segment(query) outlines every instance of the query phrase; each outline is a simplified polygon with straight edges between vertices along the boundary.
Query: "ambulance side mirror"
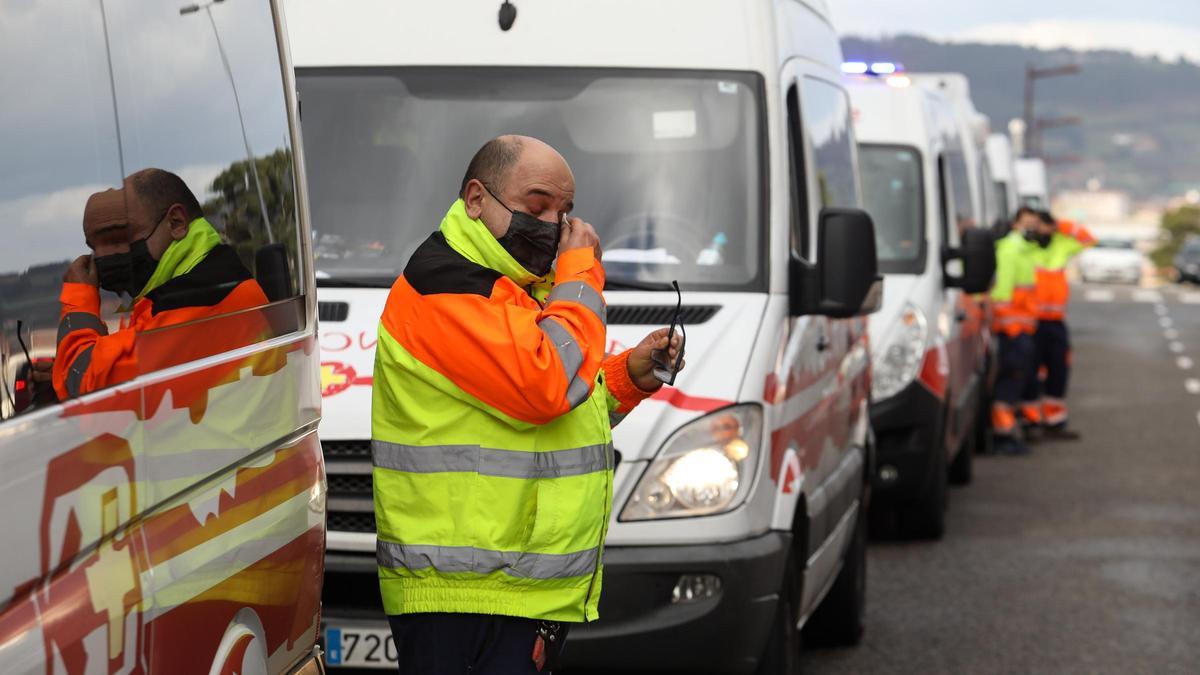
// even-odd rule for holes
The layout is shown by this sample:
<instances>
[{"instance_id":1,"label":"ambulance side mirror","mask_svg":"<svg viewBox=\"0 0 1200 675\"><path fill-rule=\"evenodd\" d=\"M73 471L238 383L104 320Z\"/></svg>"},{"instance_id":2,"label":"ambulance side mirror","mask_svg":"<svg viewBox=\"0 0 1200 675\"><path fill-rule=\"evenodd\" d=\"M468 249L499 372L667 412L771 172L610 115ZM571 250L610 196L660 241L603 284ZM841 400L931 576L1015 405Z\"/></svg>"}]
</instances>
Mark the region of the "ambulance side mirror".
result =
<instances>
[{"instance_id":1,"label":"ambulance side mirror","mask_svg":"<svg viewBox=\"0 0 1200 675\"><path fill-rule=\"evenodd\" d=\"M811 263L794 256L790 263L789 293L791 316L821 315L833 318L845 318L866 315L878 310L881 304L883 281L879 274L873 220L862 210L826 208L821 211L818 226L816 263Z\"/></svg>"},{"instance_id":2,"label":"ambulance side mirror","mask_svg":"<svg viewBox=\"0 0 1200 675\"><path fill-rule=\"evenodd\" d=\"M984 293L990 289L996 268L995 249L994 241L989 231L977 227L964 231L960 248L954 249L946 248L943 253L943 269L947 269L949 263L956 260L961 261L961 273L957 275L944 271L945 286L952 288L959 288L968 294Z\"/></svg>"}]
</instances>

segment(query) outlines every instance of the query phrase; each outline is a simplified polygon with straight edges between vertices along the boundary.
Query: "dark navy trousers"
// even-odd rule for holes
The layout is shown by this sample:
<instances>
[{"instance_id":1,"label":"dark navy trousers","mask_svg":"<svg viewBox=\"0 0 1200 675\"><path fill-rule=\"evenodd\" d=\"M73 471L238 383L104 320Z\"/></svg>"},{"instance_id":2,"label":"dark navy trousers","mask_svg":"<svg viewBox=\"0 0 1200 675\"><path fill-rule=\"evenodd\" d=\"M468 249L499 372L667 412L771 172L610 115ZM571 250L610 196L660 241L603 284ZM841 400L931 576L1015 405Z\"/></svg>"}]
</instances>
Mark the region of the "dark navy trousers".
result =
<instances>
[{"instance_id":1,"label":"dark navy trousers","mask_svg":"<svg viewBox=\"0 0 1200 675\"><path fill-rule=\"evenodd\" d=\"M388 616L397 651L400 675L538 675L532 657L539 623L530 619L491 615L433 613Z\"/></svg>"}]
</instances>

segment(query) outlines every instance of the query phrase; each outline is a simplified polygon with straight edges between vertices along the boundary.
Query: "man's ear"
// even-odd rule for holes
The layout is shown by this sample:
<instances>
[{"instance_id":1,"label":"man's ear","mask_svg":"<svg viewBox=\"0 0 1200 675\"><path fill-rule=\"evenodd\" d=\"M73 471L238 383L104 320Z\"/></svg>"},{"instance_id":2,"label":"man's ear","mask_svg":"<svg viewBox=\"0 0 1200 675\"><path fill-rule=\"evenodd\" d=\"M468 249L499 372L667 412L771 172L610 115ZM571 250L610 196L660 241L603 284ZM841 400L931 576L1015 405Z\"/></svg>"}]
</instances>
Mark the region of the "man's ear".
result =
<instances>
[{"instance_id":1,"label":"man's ear","mask_svg":"<svg viewBox=\"0 0 1200 675\"><path fill-rule=\"evenodd\" d=\"M174 241L182 240L187 234L191 220L188 216L186 209L180 204L176 203L169 208L166 215L167 220L166 224Z\"/></svg>"},{"instance_id":2,"label":"man's ear","mask_svg":"<svg viewBox=\"0 0 1200 675\"><path fill-rule=\"evenodd\" d=\"M486 196L486 190L481 182L476 179L469 180L463 193L463 198L467 214L471 219L478 219L482 217L484 201Z\"/></svg>"}]
</instances>

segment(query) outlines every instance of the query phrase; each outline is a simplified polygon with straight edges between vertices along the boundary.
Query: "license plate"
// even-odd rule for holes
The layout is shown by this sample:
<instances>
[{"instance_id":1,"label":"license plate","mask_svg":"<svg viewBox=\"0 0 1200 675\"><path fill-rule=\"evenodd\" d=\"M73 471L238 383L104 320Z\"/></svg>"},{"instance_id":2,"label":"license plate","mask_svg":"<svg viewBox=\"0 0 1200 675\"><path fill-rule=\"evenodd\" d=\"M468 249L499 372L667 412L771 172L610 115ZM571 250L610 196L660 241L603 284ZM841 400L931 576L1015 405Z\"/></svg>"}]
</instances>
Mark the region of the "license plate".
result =
<instances>
[{"instance_id":1,"label":"license plate","mask_svg":"<svg viewBox=\"0 0 1200 675\"><path fill-rule=\"evenodd\" d=\"M378 668L395 670L398 662L398 654L389 628L327 627L325 632L326 656L327 665L334 667Z\"/></svg>"}]
</instances>

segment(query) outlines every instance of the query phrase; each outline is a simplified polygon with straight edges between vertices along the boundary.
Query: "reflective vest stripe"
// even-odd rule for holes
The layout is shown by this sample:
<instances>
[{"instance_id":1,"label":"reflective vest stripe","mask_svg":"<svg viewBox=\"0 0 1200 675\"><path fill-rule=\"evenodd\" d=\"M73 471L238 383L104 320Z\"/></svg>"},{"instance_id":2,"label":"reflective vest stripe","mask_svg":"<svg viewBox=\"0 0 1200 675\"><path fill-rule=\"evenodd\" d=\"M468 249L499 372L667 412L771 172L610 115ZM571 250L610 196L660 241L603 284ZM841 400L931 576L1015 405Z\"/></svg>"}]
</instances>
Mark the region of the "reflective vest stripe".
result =
<instances>
[{"instance_id":1,"label":"reflective vest stripe","mask_svg":"<svg viewBox=\"0 0 1200 675\"><path fill-rule=\"evenodd\" d=\"M61 343L66 336L77 330L87 329L92 330L101 335L107 335L107 327L97 315L87 312L69 312L61 318L58 329L56 343Z\"/></svg>"},{"instance_id":2,"label":"reflective vest stripe","mask_svg":"<svg viewBox=\"0 0 1200 675\"><path fill-rule=\"evenodd\" d=\"M584 282L580 281L574 281L557 284L549 294L546 301L546 305L558 301L576 302L586 307L596 314L602 323L606 323L606 305L601 295L593 288Z\"/></svg>"},{"instance_id":3,"label":"reflective vest stripe","mask_svg":"<svg viewBox=\"0 0 1200 675\"><path fill-rule=\"evenodd\" d=\"M545 333L557 352L563 367L565 379L570 382L566 395L571 410L588 398L590 387L589 383L578 376L578 372L584 361L583 354L577 341L563 325L555 317L546 317L538 322L538 327Z\"/></svg>"},{"instance_id":4,"label":"reflective vest stripe","mask_svg":"<svg viewBox=\"0 0 1200 675\"><path fill-rule=\"evenodd\" d=\"M499 551L469 547L403 544L380 540L377 543L377 562L381 567L393 569L422 570L432 568L443 573L470 573L484 575L500 572L512 577L534 579L566 579L594 575L599 559L599 547L566 554L553 554L510 551Z\"/></svg>"},{"instance_id":5,"label":"reflective vest stripe","mask_svg":"<svg viewBox=\"0 0 1200 675\"><path fill-rule=\"evenodd\" d=\"M79 396L82 392L83 379L91 363L93 354L94 344L81 351L72 362L67 373L65 386L69 396L74 397Z\"/></svg>"},{"instance_id":6,"label":"reflective vest stripe","mask_svg":"<svg viewBox=\"0 0 1200 675\"><path fill-rule=\"evenodd\" d=\"M412 473L471 472L486 476L531 479L582 475L607 470L611 465L612 444L599 444L570 449L538 452L495 449L472 445L449 445L415 446L375 440L372 444L374 467Z\"/></svg>"}]
</instances>

